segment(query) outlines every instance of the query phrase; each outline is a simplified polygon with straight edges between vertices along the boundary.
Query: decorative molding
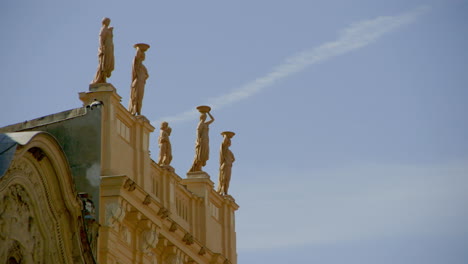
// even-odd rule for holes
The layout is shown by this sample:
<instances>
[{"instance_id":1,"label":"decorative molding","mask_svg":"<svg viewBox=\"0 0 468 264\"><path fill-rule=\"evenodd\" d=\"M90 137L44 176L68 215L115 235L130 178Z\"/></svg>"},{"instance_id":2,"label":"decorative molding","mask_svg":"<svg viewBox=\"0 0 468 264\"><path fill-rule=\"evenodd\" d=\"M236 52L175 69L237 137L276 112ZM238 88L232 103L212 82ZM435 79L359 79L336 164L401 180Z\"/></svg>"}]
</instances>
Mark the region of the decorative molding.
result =
<instances>
[{"instance_id":1,"label":"decorative molding","mask_svg":"<svg viewBox=\"0 0 468 264\"><path fill-rule=\"evenodd\" d=\"M191 245L194 243L194 238L190 233L186 233L182 240L184 242L186 243L184 244Z\"/></svg>"},{"instance_id":2,"label":"decorative molding","mask_svg":"<svg viewBox=\"0 0 468 264\"><path fill-rule=\"evenodd\" d=\"M161 207L158 212L158 216L159 216L163 219L165 219L169 217L170 213L171 212L167 209L163 207Z\"/></svg>"},{"instance_id":3,"label":"decorative molding","mask_svg":"<svg viewBox=\"0 0 468 264\"><path fill-rule=\"evenodd\" d=\"M22 176L26 176L29 178L33 178L34 172L30 165L23 159L19 159L21 160L14 160L11 164L4 177L5 180L9 175L13 176L15 174L19 174Z\"/></svg>"},{"instance_id":4,"label":"decorative molding","mask_svg":"<svg viewBox=\"0 0 468 264\"><path fill-rule=\"evenodd\" d=\"M131 179L127 179L125 183L124 184L124 189L126 189L131 192L132 191L134 191L136 187L136 183L132 180Z\"/></svg>"},{"instance_id":5,"label":"decorative molding","mask_svg":"<svg viewBox=\"0 0 468 264\"><path fill-rule=\"evenodd\" d=\"M112 227L116 224L114 223L120 223L125 218L126 212L125 208L126 209L123 205L123 200L120 204L116 202L111 202L106 204L105 209L105 226Z\"/></svg>"},{"instance_id":6,"label":"decorative molding","mask_svg":"<svg viewBox=\"0 0 468 264\"><path fill-rule=\"evenodd\" d=\"M159 240L158 235L154 227L153 228L144 230L142 231L140 236L141 238L141 250L146 254L150 253L153 249L155 249L157 245Z\"/></svg>"},{"instance_id":7,"label":"decorative molding","mask_svg":"<svg viewBox=\"0 0 468 264\"><path fill-rule=\"evenodd\" d=\"M202 246L199 251L198 254L199 255L203 256L204 255L206 254L206 248L203 246Z\"/></svg>"},{"instance_id":8,"label":"decorative molding","mask_svg":"<svg viewBox=\"0 0 468 264\"><path fill-rule=\"evenodd\" d=\"M151 202L151 196L148 194L145 198L143 202L144 205L149 205Z\"/></svg>"},{"instance_id":9,"label":"decorative molding","mask_svg":"<svg viewBox=\"0 0 468 264\"><path fill-rule=\"evenodd\" d=\"M178 227L177 223L173 221L169 229L170 232L175 232L178 228Z\"/></svg>"},{"instance_id":10,"label":"decorative molding","mask_svg":"<svg viewBox=\"0 0 468 264\"><path fill-rule=\"evenodd\" d=\"M66 160L59 157L58 149L50 148L49 141L45 141L44 136L36 136L40 139L18 150L5 175L0 182L0 230L7 230L14 233L10 236L3 236L0 240L0 263L6 263L9 258L5 253L10 248L20 256L12 257L19 263L68 263L72 258L78 263L94 263L92 252L81 216L81 211L85 206L80 207L82 200L78 197L68 170ZM27 202L29 212L16 212L10 221L6 220L9 214L7 208L1 208L7 204L6 200ZM11 193L11 188L16 188L20 196ZM27 208L24 204L19 206L23 211ZM19 246L20 251L14 249L15 245ZM31 250L34 245L39 249ZM96 222L96 234L99 226ZM45 160L44 157L51 157Z\"/></svg>"}]
</instances>

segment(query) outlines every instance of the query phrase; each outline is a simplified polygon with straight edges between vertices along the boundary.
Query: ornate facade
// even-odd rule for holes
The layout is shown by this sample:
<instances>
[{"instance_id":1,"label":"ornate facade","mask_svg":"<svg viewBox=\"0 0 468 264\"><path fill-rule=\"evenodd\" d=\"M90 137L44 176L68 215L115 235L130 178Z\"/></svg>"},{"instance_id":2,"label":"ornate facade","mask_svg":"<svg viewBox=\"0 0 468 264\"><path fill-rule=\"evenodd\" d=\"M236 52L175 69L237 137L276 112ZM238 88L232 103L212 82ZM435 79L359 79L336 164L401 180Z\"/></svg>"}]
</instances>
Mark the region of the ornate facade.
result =
<instances>
[{"instance_id":1,"label":"ornate facade","mask_svg":"<svg viewBox=\"0 0 468 264\"><path fill-rule=\"evenodd\" d=\"M235 211L239 208L231 195L222 195L215 191L210 176L203 172L192 173L182 179L170 166L157 164L149 155L150 135L155 129L144 115L132 115L121 103L121 98L111 84L94 84L89 91L78 94L84 107L1 128L0 132L10 138L20 137L24 133L30 133L28 143L16 141L18 146L11 159L3 157L6 170L0 177L0 263L95 263L124 264L129 263L168 264L237 263L235 221Z\"/></svg>"},{"instance_id":2,"label":"ornate facade","mask_svg":"<svg viewBox=\"0 0 468 264\"><path fill-rule=\"evenodd\" d=\"M12 154L8 159L8 167L3 167L0 182L0 263L95 263L87 239L81 208L81 202L74 187L70 169L66 157L58 143L50 134L42 132L21 132L23 133L2 134L1 139L2 150L6 150Z\"/></svg>"}]
</instances>

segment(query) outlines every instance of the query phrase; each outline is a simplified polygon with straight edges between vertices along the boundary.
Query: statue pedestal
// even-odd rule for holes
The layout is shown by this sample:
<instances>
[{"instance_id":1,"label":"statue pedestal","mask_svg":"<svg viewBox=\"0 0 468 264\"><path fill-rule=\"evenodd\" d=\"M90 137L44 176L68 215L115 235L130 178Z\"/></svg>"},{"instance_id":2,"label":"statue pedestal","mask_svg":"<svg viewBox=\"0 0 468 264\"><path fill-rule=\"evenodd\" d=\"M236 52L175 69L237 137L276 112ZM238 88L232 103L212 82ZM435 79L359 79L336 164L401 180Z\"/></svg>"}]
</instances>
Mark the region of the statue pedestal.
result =
<instances>
[{"instance_id":1,"label":"statue pedestal","mask_svg":"<svg viewBox=\"0 0 468 264\"><path fill-rule=\"evenodd\" d=\"M222 195L222 196L225 200L229 200L230 201L235 202L235 200L231 195L227 194L226 195Z\"/></svg>"},{"instance_id":2,"label":"statue pedestal","mask_svg":"<svg viewBox=\"0 0 468 264\"><path fill-rule=\"evenodd\" d=\"M89 91L91 92L112 91L116 91L116 88L110 83L94 83L89 85Z\"/></svg>"},{"instance_id":3,"label":"statue pedestal","mask_svg":"<svg viewBox=\"0 0 468 264\"><path fill-rule=\"evenodd\" d=\"M166 170L171 172L175 172L175 170L172 166L168 165L161 165L161 169L162 168Z\"/></svg>"},{"instance_id":4,"label":"statue pedestal","mask_svg":"<svg viewBox=\"0 0 468 264\"><path fill-rule=\"evenodd\" d=\"M210 178L209 174L203 171L197 171L195 172L188 172L187 174L187 178L190 179L204 179L202 178L210 179Z\"/></svg>"},{"instance_id":5,"label":"statue pedestal","mask_svg":"<svg viewBox=\"0 0 468 264\"><path fill-rule=\"evenodd\" d=\"M98 83L94 84L89 84L89 92L79 92L79 99L83 102L83 106L86 106L90 104L94 101L100 101L104 103L104 105L110 105L112 101L116 101L115 105L120 103L121 97L117 94L116 89L112 84L108 83Z\"/></svg>"},{"instance_id":6,"label":"statue pedestal","mask_svg":"<svg viewBox=\"0 0 468 264\"><path fill-rule=\"evenodd\" d=\"M186 185L189 190L194 193L201 197L203 197L208 198L208 197L210 193L213 188L214 184L210 179L210 177L207 173L202 171L197 171L199 172L189 172L187 173L187 177L186 179L182 179L182 184Z\"/></svg>"}]
</instances>

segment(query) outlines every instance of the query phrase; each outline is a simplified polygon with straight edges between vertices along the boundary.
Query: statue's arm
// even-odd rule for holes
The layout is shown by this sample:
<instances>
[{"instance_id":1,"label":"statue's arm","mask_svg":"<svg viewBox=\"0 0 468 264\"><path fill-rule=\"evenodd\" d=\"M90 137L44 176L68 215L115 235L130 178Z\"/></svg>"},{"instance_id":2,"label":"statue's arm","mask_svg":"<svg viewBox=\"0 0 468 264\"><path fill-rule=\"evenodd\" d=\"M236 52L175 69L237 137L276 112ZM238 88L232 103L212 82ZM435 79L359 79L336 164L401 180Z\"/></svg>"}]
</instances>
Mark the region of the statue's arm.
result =
<instances>
[{"instance_id":1,"label":"statue's arm","mask_svg":"<svg viewBox=\"0 0 468 264\"><path fill-rule=\"evenodd\" d=\"M207 113L211 120L205 123L209 125L210 124L214 122L215 120L213 116L212 116L210 112Z\"/></svg>"},{"instance_id":2,"label":"statue's arm","mask_svg":"<svg viewBox=\"0 0 468 264\"><path fill-rule=\"evenodd\" d=\"M138 69L139 66L137 64L136 59L137 61L136 56L133 61L132 72L132 81L133 81L137 78L137 74L136 73Z\"/></svg>"}]
</instances>

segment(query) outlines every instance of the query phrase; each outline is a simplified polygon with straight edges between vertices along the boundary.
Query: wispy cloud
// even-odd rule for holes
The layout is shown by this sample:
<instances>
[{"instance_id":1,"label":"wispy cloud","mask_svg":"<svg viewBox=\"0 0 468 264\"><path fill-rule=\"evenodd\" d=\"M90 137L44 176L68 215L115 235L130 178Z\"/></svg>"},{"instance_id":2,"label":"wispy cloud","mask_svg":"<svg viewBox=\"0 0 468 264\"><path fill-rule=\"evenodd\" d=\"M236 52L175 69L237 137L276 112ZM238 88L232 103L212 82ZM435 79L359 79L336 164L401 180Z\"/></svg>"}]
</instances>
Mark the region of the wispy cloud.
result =
<instances>
[{"instance_id":1,"label":"wispy cloud","mask_svg":"<svg viewBox=\"0 0 468 264\"><path fill-rule=\"evenodd\" d=\"M317 64L338 56L366 46L374 42L386 34L391 32L405 25L410 24L429 9L428 7L421 7L409 12L394 16L381 16L374 19L357 22L352 24L341 32L337 40L325 43L319 46L299 53L286 58L284 62L274 68L267 74L254 80L249 82L242 86L227 94L212 98L207 100L206 104L210 105L214 109L219 109L223 107L234 103L252 96L282 79L299 72L311 65ZM177 122L184 121L196 118L197 114L196 110L189 110L173 116L168 116L161 119L171 122Z\"/></svg>"}]
</instances>

